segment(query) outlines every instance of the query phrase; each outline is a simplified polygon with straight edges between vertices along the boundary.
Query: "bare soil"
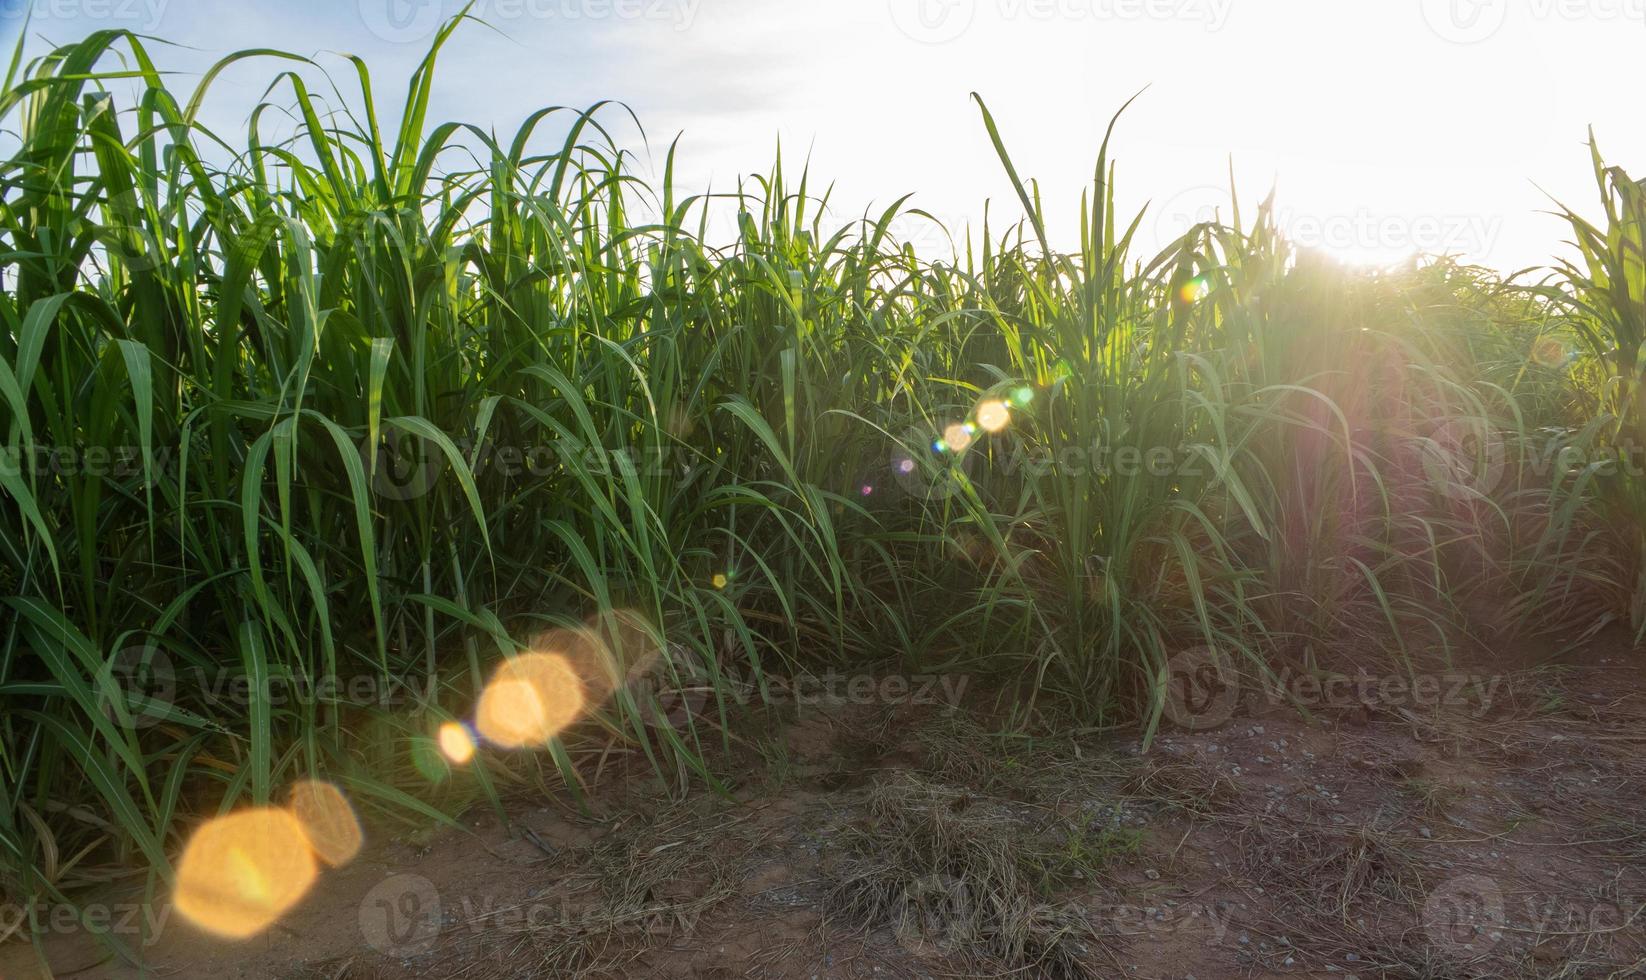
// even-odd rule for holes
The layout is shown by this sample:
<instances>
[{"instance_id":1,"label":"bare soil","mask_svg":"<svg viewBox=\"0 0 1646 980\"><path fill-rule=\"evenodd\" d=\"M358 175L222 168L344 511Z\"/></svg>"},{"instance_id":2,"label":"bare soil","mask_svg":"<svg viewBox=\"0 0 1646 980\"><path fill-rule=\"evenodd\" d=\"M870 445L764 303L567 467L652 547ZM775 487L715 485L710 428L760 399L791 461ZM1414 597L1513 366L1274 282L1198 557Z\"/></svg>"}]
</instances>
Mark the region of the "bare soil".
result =
<instances>
[{"instance_id":1,"label":"bare soil","mask_svg":"<svg viewBox=\"0 0 1646 980\"><path fill-rule=\"evenodd\" d=\"M562 800L522 801L507 825L485 811L426 841L379 840L265 936L244 944L218 943L171 919L146 951L150 976L186 978L611 977L1229 977L1646 977L1646 664L1624 637L1607 635L1563 656L1542 648L1480 657L1496 667L1436 667L1428 681L1357 681L1352 700L1302 684L1306 713L1247 678L1232 718L1201 732L1165 725L1146 753L1138 731L1066 733L1045 740L997 733L975 713L942 705L825 704L766 711L741 723L756 734L719 764L735 791L673 799L648 778L606 778L584 813ZM78 932L48 936L46 950L59 977L139 977ZM0 949L0 978L39 976L29 946L15 941Z\"/></svg>"}]
</instances>

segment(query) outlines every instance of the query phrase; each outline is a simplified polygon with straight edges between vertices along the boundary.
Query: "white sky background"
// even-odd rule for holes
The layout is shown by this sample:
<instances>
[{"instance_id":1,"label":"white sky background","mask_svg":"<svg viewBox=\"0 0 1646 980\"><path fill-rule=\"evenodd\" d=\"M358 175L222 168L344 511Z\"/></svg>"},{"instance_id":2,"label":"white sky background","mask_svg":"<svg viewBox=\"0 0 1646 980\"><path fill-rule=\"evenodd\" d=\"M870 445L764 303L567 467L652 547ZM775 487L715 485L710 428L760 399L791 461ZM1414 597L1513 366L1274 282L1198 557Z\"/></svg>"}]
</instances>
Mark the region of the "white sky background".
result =
<instances>
[{"instance_id":1,"label":"white sky background","mask_svg":"<svg viewBox=\"0 0 1646 980\"><path fill-rule=\"evenodd\" d=\"M912 203L961 228L992 198L997 221L1021 213L967 93L976 90L988 100L1021 174L1040 178L1056 246L1073 246L1078 203L1109 116L1138 89L1151 86L1121 121L1113 148L1121 207L1128 215L1153 200L1139 239L1151 251L1226 198L1230 158L1246 204L1277 188L1282 225L1295 239L1357 262L1391 261L1415 250L1449 252L1506 270L1547 263L1566 235L1544 192L1594 215L1596 194L1584 140L1592 123L1609 162L1646 177L1646 0L481 0L475 11L498 30L466 24L443 52L431 120L461 119L509 133L536 106L616 99L630 104L646 127L658 169L670 138L683 132L681 176L687 187L729 189L739 174L767 171L779 136L795 173L810 150L815 186L835 181L834 215L841 223L912 190ZM0 38L13 43L30 8L29 53L103 27L126 27L192 47L157 50L161 63L185 73L174 85L187 92L202 67L233 50L264 45L319 56L346 90L353 71L326 51L365 56L376 77L381 112L392 118L437 22L462 7L453 0L0 0ZM278 65L237 65L208 102L207 122L223 134L237 134ZM926 234L911 221L899 227L906 236ZM931 234L925 251L947 249Z\"/></svg>"}]
</instances>

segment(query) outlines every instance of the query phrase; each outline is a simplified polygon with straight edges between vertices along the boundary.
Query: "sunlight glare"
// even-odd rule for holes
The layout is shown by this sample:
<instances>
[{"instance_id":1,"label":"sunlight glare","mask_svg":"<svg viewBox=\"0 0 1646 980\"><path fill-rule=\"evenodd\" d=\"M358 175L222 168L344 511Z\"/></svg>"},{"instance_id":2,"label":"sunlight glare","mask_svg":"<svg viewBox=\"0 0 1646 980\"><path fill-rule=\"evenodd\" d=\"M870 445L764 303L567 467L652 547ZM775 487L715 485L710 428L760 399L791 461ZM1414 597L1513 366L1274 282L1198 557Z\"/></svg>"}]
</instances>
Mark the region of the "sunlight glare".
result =
<instances>
[{"instance_id":1,"label":"sunlight glare","mask_svg":"<svg viewBox=\"0 0 1646 980\"><path fill-rule=\"evenodd\" d=\"M477 711L477 728L485 739L504 748L520 748L541 746L572 724L583 710L585 700L580 679L566 659L558 654L533 652L510 659L501 664L481 695Z\"/></svg>"},{"instance_id":2,"label":"sunlight glare","mask_svg":"<svg viewBox=\"0 0 1646 980\"><path fill-rule=\"evenodd\" d=\"M245 939L260 933L297 904L316 880L317 866L302 824L290 811L262 807L221 816L198 828L178 862L175 897L177 911L202 930L227 939Z\"/></svg>"},{"instance_id":3,"label":"sunlight glare","mask_svg":"<svg viewBox=\"0 0 1646 980\"><path fill-rule=\"evenodd\" d=\"M466 725L453 721L444 724L438 729L437 742L442 754L451 762L460 765L467 764L474 756L476 747L474 739Z\"/></svg>"},{"instance_id":4,"label":"sunlight glare","mask_svg":"<svg viewBox=\"0 0 1646 980\"><path fill-rule=\"evenodd\" d=\"M304 780L294 785L289 808L300 824L315 854L330 867L338 867L352 860L359 852L363 843L363 833L354 810L341 790L333 784L317 780Z\"/></svg>"}]
</instances>

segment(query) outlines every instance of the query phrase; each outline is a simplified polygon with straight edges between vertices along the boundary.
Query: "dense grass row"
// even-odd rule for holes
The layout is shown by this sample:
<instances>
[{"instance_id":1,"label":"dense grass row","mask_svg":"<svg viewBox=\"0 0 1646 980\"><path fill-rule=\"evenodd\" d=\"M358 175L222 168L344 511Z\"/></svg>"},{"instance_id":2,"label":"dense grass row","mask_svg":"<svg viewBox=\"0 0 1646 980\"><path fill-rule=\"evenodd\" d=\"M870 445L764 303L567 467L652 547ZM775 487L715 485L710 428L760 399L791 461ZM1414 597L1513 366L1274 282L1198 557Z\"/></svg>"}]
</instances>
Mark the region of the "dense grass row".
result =
<instances>
[{"instance_id":1,"label":"dense grass row","mask_svg":"<svg viewBox=\"0 0 1646 980\"><path fill-rule=\"evenodd\" d=\"M1495 634L1646 618L1641 561L1646 484L1607 462L1639 435L1646 191L1596 162L1608 213L1594 226L1572 215L1584 264L1513 283L1441 259L1374 274L1295 257L1265 209L1195 229L1154 258L1135 255L1137 217L1114 212L1112 166L1100 153L1074 253L1051 247L1037 188L1019 177L986 110L982 114L1027 217L935 261L888 235L904 204L836 228L806 180L777 167L730 196L691 197L637 180L594 112L543 111L510 138L425 118L439 42L411 81L397 128L381 127L363 63L349 113L327 111L298 73L279 74L243 135L209 133L196 120L217 71L185 102L170 92L139 38L109 31L10 71L0 108L14 146L0 167L0 427L8 460L0 479L0 880L10 896L58 896L144 868L161 889L178 841L197 820L314 775L339 781L370 817L427 819L528 784L580 786L614 743L679 785L719 782L704 760L710 742L735 738L735 699L795 669L868 664L971 672L1022 693L1020 714L1155 727L1165 661L1178 650L1212 642L1260 668L1364 637L1414 659ZM627 686L541 757L487 755L472 770L449 774L429 746L439 722L466 713L491 666L550 626L601 636L624 669L634 648L664 648L676 670ZM997 397L1012 404L1007 430L936 450L947 429ZM302 120L296 139L265 143L258 133L273 105ZM704 683L716 693L693 712L670 711L672 689ZM704 240L714 210L737 211L735 241ZM313 696L233 697L236 684Z\"/></svg>"}]
</instances>

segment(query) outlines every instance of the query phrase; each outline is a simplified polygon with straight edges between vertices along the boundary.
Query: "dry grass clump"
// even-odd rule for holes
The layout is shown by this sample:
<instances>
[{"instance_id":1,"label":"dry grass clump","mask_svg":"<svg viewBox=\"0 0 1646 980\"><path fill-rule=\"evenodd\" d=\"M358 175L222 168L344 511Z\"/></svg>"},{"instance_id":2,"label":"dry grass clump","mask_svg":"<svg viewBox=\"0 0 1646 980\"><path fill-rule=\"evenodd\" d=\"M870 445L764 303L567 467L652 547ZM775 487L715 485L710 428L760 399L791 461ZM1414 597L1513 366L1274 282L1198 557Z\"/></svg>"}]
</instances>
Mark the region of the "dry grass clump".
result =
<instances>
[{"instance_id":1,"label":"dry grass clump","mask_svg":"<svg viewBox=\"0 0 1646 980\"><path fill-rule=\"evenodd\" d=\"M693 933L704 916L736 894L734 868L728 855L736 852L724 817L688 804L668 808L654 818L619 827L596 846L573 856L570 876L556 881L554 894L523 902L476 911L452 931L458 938L452 951L462 963L495 963L501 976L624 977L628 964L665 941Z\"/></svg>"},{"instance_id":2,"label":"dry grass clump","mask_svg":"<svg viewBox=\"0 0 1646 980\"><path fill-rule=\"evenodd\" d=\"M843 831L825 903L830 912L871 929L890 929L904 947L922 954L965 957L969 967L1017 971L1040 977L1093 977L1101 975L1094 962L1100 941L1090 922L1072 907L1049 904L1043 899L1050 890L1103 864L1114 851L1086 846L1080 827L1034 827L1017 806L911 776L876 785L867 800L867 818Z\"/></svg>"},{"instance_id":3,"label":"dry grass clump","mask_svg":"<svg viewBox=\"0 0 1646 980\"><path fill-rule=\"evenodd\" d=\"M1211 769L1186 761L1160 761L1151 761L1134 772L1124 784L1123 791L1128 796L1144 799L1196 816L1211 817L1239 798L1239 791L1228 777Z\"/></svg>"},{"instance_id":4,"label":"dry grass clump","mask_svg":"<svg viewBox=\"0 0 1646 980\"><path fill-rule=\"evenodd\" d=\"M1266 886L1290 896L1289 907L1312 915L1341 920L1364 915L1379 902L1395 902L1406 908L1421 906L1422 881L1415 858L1401 848L1393 837L1370 824L1339 829L1279 824L1270 819L1254 819L1242 835L1238 851L1246 872Z\"/></svg>"}]
</instances>

